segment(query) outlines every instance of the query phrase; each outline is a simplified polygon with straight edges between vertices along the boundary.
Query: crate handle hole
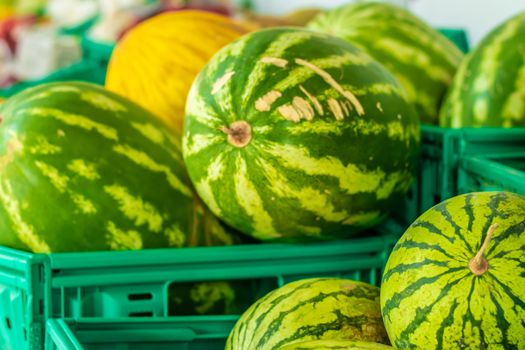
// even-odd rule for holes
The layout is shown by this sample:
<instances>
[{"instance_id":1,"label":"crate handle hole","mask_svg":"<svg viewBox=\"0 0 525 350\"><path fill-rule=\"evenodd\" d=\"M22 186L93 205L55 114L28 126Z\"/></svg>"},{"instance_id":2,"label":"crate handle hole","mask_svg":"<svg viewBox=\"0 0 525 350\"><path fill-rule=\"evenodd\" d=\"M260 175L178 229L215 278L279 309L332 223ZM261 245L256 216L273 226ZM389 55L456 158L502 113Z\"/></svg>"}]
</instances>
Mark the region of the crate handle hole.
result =
<instances>
[{"instance_id":1,"label":"crate handle hole","mask_svg":"<svg viewBox=\"0 0 525 350\"><path fill-rule=\"evenodd\" d=\"M129 317L153 317L153 312L149 311L145 311L147 312L135 312L129 313Z\"/></svg>"},{"instance_id":2,"label":"crate handle hole","mask_svg":"<svg viewBox=\"0 0 525 350\"><path fill-rule=\"evenodd\" d=\"M128 298L130 301L141 300L152 300L153 298L153 294L151 293L139 293L135 294L130 294L129 293Z\"/></svg>"},{"instance_id":3,"label":"crate handle hole","mask_svg":"<svg viewBox=\"0 0 525 350\"><path fill-rule=\"evenodd\" d=\"M7 316L5 319L6 324L8 329L11 329L11 325L10 320Z\"/></svg>"}]
</instances>

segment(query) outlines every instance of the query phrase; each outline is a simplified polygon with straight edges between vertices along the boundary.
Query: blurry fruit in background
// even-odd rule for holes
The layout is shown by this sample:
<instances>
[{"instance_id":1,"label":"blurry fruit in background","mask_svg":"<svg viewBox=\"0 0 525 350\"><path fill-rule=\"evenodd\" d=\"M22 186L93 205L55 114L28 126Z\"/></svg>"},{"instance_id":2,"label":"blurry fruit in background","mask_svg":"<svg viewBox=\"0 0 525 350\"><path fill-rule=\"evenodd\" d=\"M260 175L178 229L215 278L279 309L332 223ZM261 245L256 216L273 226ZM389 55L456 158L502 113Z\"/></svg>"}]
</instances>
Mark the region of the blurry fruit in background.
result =
<instances>
[{"instance_id":1,"label":"blurry fruit in background","mask_svg":"<svg viewBox=\"0 0 525 350\"><path fill-rule=\"evenodd\" d=\"M260 27L287 26L304 26L318 14L323 10L316 8L304 8L288 13L287 15L281 16L263 15L250 10L245 10L241 12L240 17L244 20L254 23Z\"/></svg>"},{"instance_id":2,"label":"blurry fruit in background","mask_svg":"<svg viewBox=\"0 0 525 350\"><path fill-rule=\"evenodd\" d=\"M128 98L154 113L177 131L181 131L187 94L195 77L212 56L222 47L253 29L253 28L223 16L203 11L186 10L161 14L143 22L130 30L116 46L111 57L106 78L106 87Z\"/></svg>"},{"instance_id":3,"label":"blurry fruit in background","mask_svg":"<svg viewBox=\"0 0 525 350\"><path fill-rule=\"evenodd\" d=\"M162 2L163 11L178 10L190 9L206 11L224 15L229 16L233 14L233 5L231 1L227 0L167 0Z\"/></svg>"}]
</instances>

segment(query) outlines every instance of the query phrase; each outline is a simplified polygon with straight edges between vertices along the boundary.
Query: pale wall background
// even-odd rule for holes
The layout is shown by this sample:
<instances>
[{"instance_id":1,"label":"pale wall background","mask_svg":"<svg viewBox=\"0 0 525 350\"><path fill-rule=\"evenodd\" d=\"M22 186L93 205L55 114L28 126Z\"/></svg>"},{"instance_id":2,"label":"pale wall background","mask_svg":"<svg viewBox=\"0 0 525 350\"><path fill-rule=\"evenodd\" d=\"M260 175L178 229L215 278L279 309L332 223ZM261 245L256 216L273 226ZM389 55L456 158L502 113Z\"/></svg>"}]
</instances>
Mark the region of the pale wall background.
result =
<instances>
[{"instance_id":1,"label":"pale wall background","mask_svg":"<svg viewBox=\"0 0 525 350\"><path fill-rule=\"evenodd\" d=\"M464 28L467 32L471 45L477 43L485 34L504 20L522 11L525 11L525 0L391 0L393 2L408 8L434 26ZM256 9L262 12L270 14L281 14L302 7L314 6L328 8L338 6L349 2L352 0L253 0Z\"/></svg>"}]
</instances>

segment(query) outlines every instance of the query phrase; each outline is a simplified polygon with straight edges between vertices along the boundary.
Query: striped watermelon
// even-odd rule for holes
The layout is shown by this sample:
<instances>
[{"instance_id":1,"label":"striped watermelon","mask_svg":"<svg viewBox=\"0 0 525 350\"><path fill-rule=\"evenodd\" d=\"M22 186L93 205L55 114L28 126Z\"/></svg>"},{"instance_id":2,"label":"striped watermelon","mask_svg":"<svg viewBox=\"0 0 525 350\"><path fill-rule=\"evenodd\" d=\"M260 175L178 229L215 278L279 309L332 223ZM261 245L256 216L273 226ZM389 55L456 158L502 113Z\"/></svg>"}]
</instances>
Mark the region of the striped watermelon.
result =
<instances>
[{"instance_id":1,"label":"striped watermelon","mask_svg":"<svg viewBox=\"0 0 525 350\"><path fill-rule=\"evenodd\" d=\"M225 350L255 350L276 349L295 342L314 340L348 340L380 342L388 344L388 338L381 319L379 300L379 288L365 283L342 279L328 278L310 278L289 283L269 293L254 304L243 314L234 327L227 341Z\"/></svg>"},{"instance_id":2,"label":"striped watermelon","mask_svg":"<svg viewBox=\"0 0 525 350\"><path fill-rule=\"evenodd\" d=\"M481 41L462 63L447 96L440 112L440 125L446 127L455 127L501 126L506 127L525 126L525 11L500 25Z\"/></svg>"},{"instance_id":3,"label":"striped watermelon","mask_svg":"<svg viewBox=\"0 0 525 350\"><path fill-rule=\"evenodd\" d=\"M136 105L97 86L84 83L57 83L43 85L30 89L11 98L0 107L0 245L41 253L67 251L111 250L232 244L236 238L226 231L200 201L193 191L184 167L178 142L157 119Z\"/></svg>"},{"instance_id":4,"label":"striped watermelon","mask_svg":"<svg viewBox=\"0 0 525 350\"><path fill-rule=\"evenodd\" d=\"M351 42L368 53L392 72L405 88L409 101L413 102L423 123L437 124L440 104L462 58L463 54L456 46L440 33L406 10L391 4L375 2L360 2L343 6L320 15L308 24L310 28L339 36Z\"/></svg>"},{"instance_id":5,"label":"striped watermelon","mask_svg":"<svg viewBox=\"0 0 525 350\"><path fill-rule=\"evenodd\" d=\"M396 245L388 261L382 281L381 298L382 315L390 339L396 348L407 349L525 349L525 197L507 192L485 192L461 195L441 203L426 212L413 223Z\"/></svg>"},{"instance_id":6,"label":"striped watermelon","mask_svg":"<svg viewBox=\"0 0 525 350\"><path fill-rule=\"evenodd\" d=\"M284 346L279 348L278 350L330 350L334 349L343 350L384 350L393 349L392 347L378 343L357 341L341 340L315 340L313 341L299 342Z\"/></svg>"},{"instance_id":7,"label":"striped watermelon","mask_svg":"<svg viewBox=\"0 0 525 350\"><path fill-rule=\"evenodd\" d=\"M300 29L272 28L249 34L222 49L201 72L194 83L187 102L183 146L183 153L190 176L200 196L215 214L237 229L260 239L288 241L311 239L328 239L357 231L378 223L406 191L410 185L419 143L419 124L413 109L402 96L399 84L384 68L367 55L340 39L323 34Z\"/></svg>"}]
</instances>

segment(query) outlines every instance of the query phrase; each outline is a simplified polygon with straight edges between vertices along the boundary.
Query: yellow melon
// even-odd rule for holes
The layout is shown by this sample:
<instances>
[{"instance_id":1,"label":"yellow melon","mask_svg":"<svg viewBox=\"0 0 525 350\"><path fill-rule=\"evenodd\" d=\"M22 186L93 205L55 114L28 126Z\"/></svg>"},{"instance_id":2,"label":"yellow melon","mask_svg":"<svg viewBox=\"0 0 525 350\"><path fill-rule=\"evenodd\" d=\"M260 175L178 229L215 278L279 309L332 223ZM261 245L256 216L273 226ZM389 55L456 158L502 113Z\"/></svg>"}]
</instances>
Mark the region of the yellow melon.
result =
<instances>
[{"instance_id":1,"label":"yellow melon","mask_svg":"<svg viewBox=\"0 0 525 350\"><path fill-rule=\"evenodd\" d=\"M247 24L238 22L224 16L202 11L188 10L160 14L141 23L129 31L115 47L109 63L105 84L107 88L139 104L153 113L178 132L182 130L185 103L188 92L195 77L213 55L221 48L254 28Z\"/></svg>"}]
</instances>

